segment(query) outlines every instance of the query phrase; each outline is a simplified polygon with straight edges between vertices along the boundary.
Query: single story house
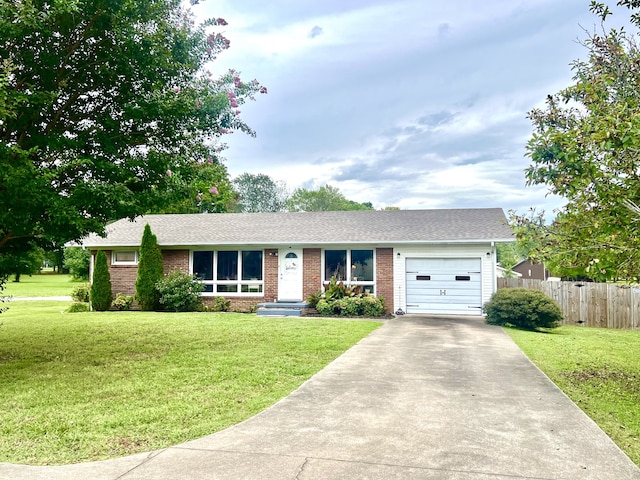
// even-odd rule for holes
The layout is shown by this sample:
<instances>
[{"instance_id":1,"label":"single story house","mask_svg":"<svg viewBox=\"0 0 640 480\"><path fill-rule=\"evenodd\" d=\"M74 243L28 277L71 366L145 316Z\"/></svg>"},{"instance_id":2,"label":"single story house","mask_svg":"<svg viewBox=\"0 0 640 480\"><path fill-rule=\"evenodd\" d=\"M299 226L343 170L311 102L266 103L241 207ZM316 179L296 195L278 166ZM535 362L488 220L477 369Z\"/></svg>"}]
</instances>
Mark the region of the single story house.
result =
<instances>
[{"instance_id":1,"label":"single story house","mask_svg":"<svg viewBox=\"0 0 640 480\"><path fill-rule=\"evenodd\" d=\"M162 250L165 274L176 269L199 276L205 286L203 301L212 301L214 296L223 296L231 301L234 310L250 310L260 303L302 301L319 290L334 277L350 286L358 286L374 295L383 297L388 312L434 314L481 314L482 306L496 289L496 243L515 241L502 209L496 208L469 209L303 212L220 214L180 214L148 215L134 220L122 219L107 226L105 238L92 234L81 243L92 252L92 263L97 250L106 251L109 264L113 293L134 294L139 249L144 227L148 223Z\"/></svg>"}]
</instances>

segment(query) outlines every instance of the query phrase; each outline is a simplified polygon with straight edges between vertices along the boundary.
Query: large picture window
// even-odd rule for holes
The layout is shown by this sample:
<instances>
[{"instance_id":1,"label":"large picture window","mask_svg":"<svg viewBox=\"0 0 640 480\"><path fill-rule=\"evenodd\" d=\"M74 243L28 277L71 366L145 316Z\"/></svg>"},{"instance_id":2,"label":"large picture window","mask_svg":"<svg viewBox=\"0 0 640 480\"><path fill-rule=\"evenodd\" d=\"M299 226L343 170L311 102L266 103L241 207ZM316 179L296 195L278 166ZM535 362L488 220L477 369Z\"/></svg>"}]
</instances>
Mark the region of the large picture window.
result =
<instances>
[{"instance_id":1,"label":"large picture window","mask_svg":"<svg viewBox=\"0 0 640 480\"><path fill-rule=\"evenodd\" d=\"M245 294L254 295L263 293L263 252L258 250L253 251L192 251L192 273L200 279L205 286L204 294L244 295Z\"/></svg>"},{"instance_id":2,"label":"large picture window","mask_svg":"<svg viewBox=\"0 0 640 480\"><path fill-rule=\"evenodd\" d=\"M375 289L374 258L374 250L345 250L324 250L324 275L323 282L327 283L333 278L344 283L349 286L359 286L362 290L373 294Z\"/></svg>"}]
</instances>

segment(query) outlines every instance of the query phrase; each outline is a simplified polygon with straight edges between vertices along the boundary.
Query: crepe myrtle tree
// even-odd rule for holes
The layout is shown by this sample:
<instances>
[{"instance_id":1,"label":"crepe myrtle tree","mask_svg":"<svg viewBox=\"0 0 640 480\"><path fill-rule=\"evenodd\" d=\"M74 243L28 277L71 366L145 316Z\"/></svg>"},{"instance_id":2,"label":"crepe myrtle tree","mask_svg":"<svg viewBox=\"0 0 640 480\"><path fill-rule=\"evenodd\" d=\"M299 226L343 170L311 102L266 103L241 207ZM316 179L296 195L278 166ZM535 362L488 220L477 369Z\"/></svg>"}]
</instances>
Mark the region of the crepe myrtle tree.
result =
<instances>
[{"instance_id":1,"label":"crepe myrtle tree","mask_svg":"<svg viewBox=\"0 0 640 480\"><path fill-rule=\"evenodd\" d=\"M591 10L602 22L583 42L587 59L573 62L573 84L555 94L547 96L545 107L532 110L529 115L535 130L527 146L527 155L532 159L526 175L529 184L546 184L551 192L568 200L551 224L533 221L526 214L515 221L524 236L534 231L540 241L534 252L544 261L550 256L565 269L603 280L638 280L640 270L640 218L629 206L640 204L640 172L638 168L638 156L640 152L640 52L637 29L640 25L640 0L619 0L618 5L629 8L630 31L607 27L607 19L612 13L606 3L591 1Z\"/></svg>"},{"instance_id":2,"label":"crepe myrtle tree","mask_svg":"<svg viewBox=\"0 0 640 480\"><path fill-rule=\"evenodd\" d=\"M114 219L139 215L176 202L192 192L187 188L199 165L211 158L220 159L221 136L238 131L255 134L240 118L240 104L267 90L256 81L243 81L234 69L215 79L207 70L210 62L231 45L222 33L227 21L220 18L197 23L193 14L180 0L32 0L28 1L0 0L0 255L10 247L15 251L36 243L42 246L59 245L81 238L91 232L103 233L106 224Z\"/></svg>"}]
</instances>

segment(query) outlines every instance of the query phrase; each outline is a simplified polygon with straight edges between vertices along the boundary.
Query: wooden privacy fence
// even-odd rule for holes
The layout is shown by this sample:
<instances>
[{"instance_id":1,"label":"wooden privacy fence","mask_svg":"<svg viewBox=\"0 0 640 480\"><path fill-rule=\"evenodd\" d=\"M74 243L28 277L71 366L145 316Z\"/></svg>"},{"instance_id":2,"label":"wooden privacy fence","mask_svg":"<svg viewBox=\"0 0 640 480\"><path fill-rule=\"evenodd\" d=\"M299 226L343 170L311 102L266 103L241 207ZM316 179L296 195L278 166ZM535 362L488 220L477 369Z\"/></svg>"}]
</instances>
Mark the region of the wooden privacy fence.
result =
<instances>
[{"instance_id":1,"label":"wooden privacy fence","mask_svg":"<svg viewBox=\"0 0 640 480\"><path fill-rule=\"evenodd\" d=\"M614 284L602 283L555 281L548 281L514 278L498 278L498 288L512 288L517 287L540 290L557 302L564 314L563 324L570 325L574 324L595 327L627 329L640 329L640 288Z\"/></svg>"}]
</instances>

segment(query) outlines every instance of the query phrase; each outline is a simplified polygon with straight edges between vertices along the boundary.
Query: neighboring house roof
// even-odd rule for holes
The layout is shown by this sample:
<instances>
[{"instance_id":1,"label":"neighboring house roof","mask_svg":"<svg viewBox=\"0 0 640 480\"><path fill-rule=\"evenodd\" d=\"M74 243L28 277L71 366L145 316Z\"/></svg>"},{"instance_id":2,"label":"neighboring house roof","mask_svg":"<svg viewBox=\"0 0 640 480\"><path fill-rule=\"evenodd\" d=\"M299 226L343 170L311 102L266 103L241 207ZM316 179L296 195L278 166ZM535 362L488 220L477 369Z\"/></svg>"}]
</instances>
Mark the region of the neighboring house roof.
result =
<instances>
[{"instance_id":1,"label":"neighboring house roof","mask_svg":"<svg viewBox=\"0 0 640 480\"><path fill-rule=\"evenodd\" d=\"M509 242L515 240L502 209L497 208L475 209L408 210L260 213L216 214L182 214L148 215L134 220L122 219L107 226L105 239L93 234L81 243L86 247L136 246L140 244L145 224L149 224L161 246L222 245L337 244L360 243L376 244L383 243L477 243L490 241Z\"/></svg>"}]
</instances>

